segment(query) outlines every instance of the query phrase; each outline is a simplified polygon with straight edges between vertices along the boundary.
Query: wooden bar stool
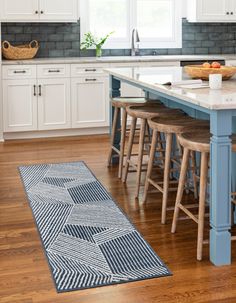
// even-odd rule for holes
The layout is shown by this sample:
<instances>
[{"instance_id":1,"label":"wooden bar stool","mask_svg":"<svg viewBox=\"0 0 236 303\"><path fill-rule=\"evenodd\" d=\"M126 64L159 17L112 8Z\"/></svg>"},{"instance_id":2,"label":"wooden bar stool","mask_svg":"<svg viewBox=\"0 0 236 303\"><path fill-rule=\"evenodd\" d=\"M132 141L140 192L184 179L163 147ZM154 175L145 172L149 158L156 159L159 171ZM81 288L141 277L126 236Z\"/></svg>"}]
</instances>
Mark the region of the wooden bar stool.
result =
<instances>
[{"instance_id":1,"label":"wooden bar stool","mask_svg":"<svg viewBox=\"0 0 236 303\"><path fill-rule=\"evenodd\" d=\"M190 117L186 115L182 116L170 117L158 117L148 120L148 124L153 131L152 144L151 143L150 160L149 158L147 173L144 191L143 202L145 203L147 199L147 196L150 184L153 186L163 194L162 203L162 210L161 223L164 224L166 223L166 217L168 198L169 191L177 191L177 188L170 188L170 184L178 184L178 180L174 181L170 181L171 163L177 164L176 158L172 156L173 148L173 140L176 135L191 130L195 130L201 128L209 128L209 122L204 120L198 120ZM165 151L164 171L163 182L159 182L151 177L152 173L155 156L156 152L155 151L158 137L158 133L162 133L165 137L166 142Z\"/></svg>"},{"instance_id":2,"label":"wooden bar stool","mask_svg":"<svg viewBox=\"0 0 236 303\"><path fill-rule=\"evenodd\" d=\"M208 181L209 160L210 152L210 141L211 135L209 131L203 130L199 132L184 133L178 136L179 143L183 146L184 150L179 181L178 191L177 194L174 214L171 232L175 234L176 230L179 212L181 210L194 221L198 224L197 249L197 260L202 260L203 241L204 231L205 206ZM188 205L183 205L182 201L187 171L189 164L189 157L191 151L198 152L201 154L200 177L200 186L198 216L195 215L189 210ZM232 146L233 152L236 152L236 134L232 138Z\"/></svg>"},{"instance_id":3,"label":"wooden bar stool","mask_svg":"<svg viewBox=\"0 0 236 303\"><path fill-rule=\"evenodd\" d=\"M126 160L124 173L123 180L124 183L126 183L130 165L137 173L136 176L136 183L135 198L138 198L139 194L141 178L141 174L142 172L145 140L145 133L148 126L147 120L153 117L159 117L164 116L170 119L176 115L181 116L185 114L180 110L167 108L162 105L150 104L151 105L146 105L138 107L136 106L131 106L127 108L128 115L132 117L132 121L129 139L128 146L127 156ZM141 125L139 141L138 154L137 164L131 159L132 151L134 141L135 131L137 119L141 119Z\"/></svg>"},{"instance_id":4,"label":"wooden bar stool","mask_svg":"<svg viewBox=\"0 0 236 303\"><path fill-rule=\"evenodd\" d=\"M119 158L119 164L118 177L122 179L122 172L124 163L124 159L125 141L127 129L127 113L126 108L129 106L134 105L138 106L143 105L148 102L148 103L152 103L152 101L142 97L118 97L111 99L112 108L113 106L114 110L114 117L112 122L112 126L111 141L107 165L108 163L108 168L111 164L111 161L114 154L116 154ZM118 149L115 145L115 143L117 131L120 131L120 149ZM120 115L121 113L121 121L122 119L121 129L118 130L118 123ZM154 101L158 103L156 104L162 104L158 101Z\"/></svg>"}]
</instances>

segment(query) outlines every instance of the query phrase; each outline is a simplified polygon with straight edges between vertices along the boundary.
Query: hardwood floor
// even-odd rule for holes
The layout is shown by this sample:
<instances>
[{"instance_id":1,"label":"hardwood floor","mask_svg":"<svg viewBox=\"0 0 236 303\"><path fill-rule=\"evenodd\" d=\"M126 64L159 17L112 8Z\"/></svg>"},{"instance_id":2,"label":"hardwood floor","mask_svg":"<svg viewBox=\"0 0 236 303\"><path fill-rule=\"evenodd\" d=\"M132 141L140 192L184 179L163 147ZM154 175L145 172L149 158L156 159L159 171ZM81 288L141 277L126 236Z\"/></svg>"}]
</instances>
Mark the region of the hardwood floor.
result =
<instances>
[{"instance_id":1,"label":"hardwood floor","mask_svg":"<svg viewBox=\"0 0 236 303\"><path fill-rule=\"evenodd\" d=\"M233 258L233 265L218 268L213 266L208 260L208 248L204 246L203 262L196 262L196 241L197 237L195 223L189 220L180 221L175 236L170 233L171 226L172 212L168 212L168 223L164 226L160 224L160 194L149 194L146 206L134 200L135 182L135 176L129 176L127 186L117 179L117 166L109 169L106 166L108 147L108 138L105 136L69 138L15 141L10 141L0 145L0 286L0 303L123 303L182 302L236 303L236 262L235 243L232 244ZM169 267L173 273L172 277L163 278L80 291L57 294L37 231L34 221L17 169L18 165L27 164L64 162L84 160L122 208L157 253ZM175 199L173 194L172 203Z\"/></svg>"}]
</instances>

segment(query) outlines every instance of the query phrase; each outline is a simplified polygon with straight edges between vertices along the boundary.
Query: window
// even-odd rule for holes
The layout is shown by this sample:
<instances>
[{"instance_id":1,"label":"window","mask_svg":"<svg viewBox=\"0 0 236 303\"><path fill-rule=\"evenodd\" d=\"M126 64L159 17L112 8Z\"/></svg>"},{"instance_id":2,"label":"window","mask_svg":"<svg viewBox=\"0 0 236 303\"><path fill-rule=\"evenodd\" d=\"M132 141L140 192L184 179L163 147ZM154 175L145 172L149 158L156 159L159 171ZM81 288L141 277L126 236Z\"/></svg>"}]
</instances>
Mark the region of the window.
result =
<instances>
[{"instance_id":1,"label":"window","mask_svg":"<svg viewBox=\"0 0 236 303\"><path fill-rule=\"evenodd\" d=\"M140 48L176 48L181 47L182 41L182 15L181 0L81 0L81 36L83 40L84 33L90 31L97 36L101 37L114 30L114 33L105 45L104 48L130 48L131 44L131 35L132 29L137 28L140 36Z\"/></svg>"}]
</instances>

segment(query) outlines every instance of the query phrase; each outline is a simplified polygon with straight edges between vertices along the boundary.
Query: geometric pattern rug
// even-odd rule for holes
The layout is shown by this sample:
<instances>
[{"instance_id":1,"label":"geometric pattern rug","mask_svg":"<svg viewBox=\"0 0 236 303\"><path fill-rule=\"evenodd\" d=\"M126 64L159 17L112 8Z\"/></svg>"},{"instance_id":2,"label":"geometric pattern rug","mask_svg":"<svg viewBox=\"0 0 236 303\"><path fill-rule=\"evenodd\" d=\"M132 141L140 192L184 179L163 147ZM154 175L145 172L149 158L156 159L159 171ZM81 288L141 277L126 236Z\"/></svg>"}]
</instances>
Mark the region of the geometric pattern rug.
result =
<instances>
[{"instance_id":1,"label":"geometric pattern rug","mask_svg":"<svg viewBox=\"0 0 236 303\"><path fill-rule=\"evenodd\" d=\"M52 273L57 291L62 292L122 283L166 276L172 275L170 271L140 234L113 200L111 196L88 168L84 162L71 162L73 163L49 164L23 166L19 168L26 192Z\"/></svg>"}]
</instances>

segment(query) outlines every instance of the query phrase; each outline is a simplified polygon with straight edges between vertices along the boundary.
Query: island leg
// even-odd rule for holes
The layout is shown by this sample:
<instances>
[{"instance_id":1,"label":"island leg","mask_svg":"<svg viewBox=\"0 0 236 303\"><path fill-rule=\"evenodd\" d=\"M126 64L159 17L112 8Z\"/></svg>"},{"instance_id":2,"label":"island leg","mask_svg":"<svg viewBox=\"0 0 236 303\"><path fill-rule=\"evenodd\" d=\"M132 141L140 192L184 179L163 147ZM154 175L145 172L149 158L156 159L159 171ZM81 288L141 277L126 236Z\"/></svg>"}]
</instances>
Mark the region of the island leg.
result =
<instances>
[{"instance_id":1,"label":"island leg","mask_svg":"<svg viewBox=\"0 0 236 303\"><path fill-rule=\"evenodd\" d=\"M120 95L120 90L121 84L120 86L120 81L116 79L112 76L110 76L110 99L112 98L119 97ZM120 150L120 146L121 134L119 131L116 131L114 146L119 150ZM110 104L110 135L111 137L112 129L112 122L114 118L114 109L112 106L111 101ZM121 120L120 113L119 113L117 125L116 130L117 128L117 130L121 128ZM119 158L117 157L112 156L112 164L116 164L119 162Z\"/></svg>"},{"instance_id":2,"label":"island leg","mask_svg":"<svg viewBox=\"0 0 236 303\"><path fill-rule=\"evenodd\" d=\"M211 142L211 192L210 215L210 224L211 228L210 235L210 259L212 263L218 266L223 265L227 265L231 263L231 235L230 231L231 225L231 172L232 164L231 157L232 159L231 146L231 140L229 136L232 134L232 116L231 112L227 110L223 111L212 111L211 118L211 131L212 135Z\"/></svg>"}]
</instances>

